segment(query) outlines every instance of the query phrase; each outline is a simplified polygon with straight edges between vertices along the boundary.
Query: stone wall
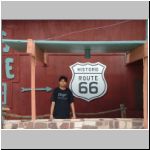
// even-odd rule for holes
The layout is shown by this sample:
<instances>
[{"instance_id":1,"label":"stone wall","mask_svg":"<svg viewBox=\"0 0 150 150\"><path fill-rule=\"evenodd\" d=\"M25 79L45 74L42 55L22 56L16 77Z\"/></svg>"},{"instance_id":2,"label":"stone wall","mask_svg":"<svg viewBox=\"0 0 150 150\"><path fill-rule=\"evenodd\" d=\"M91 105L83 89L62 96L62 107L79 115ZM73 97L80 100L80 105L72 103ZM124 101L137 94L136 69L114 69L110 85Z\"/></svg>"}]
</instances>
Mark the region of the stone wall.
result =
<instances>
[{"instance_id":1,"label":"stone wall","mask_svg":"<svg viewBox=\"0 0 150 150\"><path fill-rule=\"evenodd\" d=\"M40 119L33 122L34 121L24 120L5 120L3 126L4 129L143 129L143 119L135 118L130 119L128 118L94 118L92 119L56 119L49 121L51 120L45 119Z\"/></svg>"}]
</instances>

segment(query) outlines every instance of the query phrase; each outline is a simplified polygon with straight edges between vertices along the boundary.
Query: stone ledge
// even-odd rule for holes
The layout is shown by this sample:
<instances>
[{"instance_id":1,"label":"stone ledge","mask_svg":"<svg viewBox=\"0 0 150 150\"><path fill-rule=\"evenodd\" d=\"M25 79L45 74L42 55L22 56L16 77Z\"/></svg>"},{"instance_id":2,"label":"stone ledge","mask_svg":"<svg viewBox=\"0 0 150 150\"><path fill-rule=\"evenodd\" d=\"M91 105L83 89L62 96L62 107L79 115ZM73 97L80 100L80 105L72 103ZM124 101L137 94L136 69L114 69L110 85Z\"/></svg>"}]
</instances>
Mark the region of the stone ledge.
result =
<instances>
[{"instance_id":1,"label":"stone ledge","mask_svg":"<svg viewBox=\"0 0 150 150\"><path fill-rule=\"evenodd\" d=\"M141 118L92 118L88 119L84 118L86 119L56 119L49 121L51 120L45 119L39 119L33 122L34 121L26 120L5 120L3 125L3 129L144 129L143 124L143 119Z\"/></svg>"}]
</instances>

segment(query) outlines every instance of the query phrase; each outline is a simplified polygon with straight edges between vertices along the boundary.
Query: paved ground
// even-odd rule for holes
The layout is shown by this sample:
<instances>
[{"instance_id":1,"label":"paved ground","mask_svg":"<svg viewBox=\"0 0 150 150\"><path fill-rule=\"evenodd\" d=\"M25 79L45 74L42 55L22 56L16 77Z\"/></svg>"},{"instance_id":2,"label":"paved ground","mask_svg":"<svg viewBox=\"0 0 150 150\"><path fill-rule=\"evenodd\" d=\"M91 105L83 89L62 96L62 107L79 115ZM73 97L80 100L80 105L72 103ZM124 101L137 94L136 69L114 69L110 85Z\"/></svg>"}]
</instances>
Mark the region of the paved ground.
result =
<instances>
[{"instance_id":1,"label":"paved ground","mask_svg":"<svg viewBox=\"0 0 150 150\"><path fill-rule=\"evenodd\" d=\"M49 121L51 120L45 119L39 119L33 122L34 121L26 120L5 120L4 123L3 128L6 129L143 129L143 119L137 118L131 118L133 119L127 118L93 118L91 119L56 119Z\"/></svg>"}]
</instances>

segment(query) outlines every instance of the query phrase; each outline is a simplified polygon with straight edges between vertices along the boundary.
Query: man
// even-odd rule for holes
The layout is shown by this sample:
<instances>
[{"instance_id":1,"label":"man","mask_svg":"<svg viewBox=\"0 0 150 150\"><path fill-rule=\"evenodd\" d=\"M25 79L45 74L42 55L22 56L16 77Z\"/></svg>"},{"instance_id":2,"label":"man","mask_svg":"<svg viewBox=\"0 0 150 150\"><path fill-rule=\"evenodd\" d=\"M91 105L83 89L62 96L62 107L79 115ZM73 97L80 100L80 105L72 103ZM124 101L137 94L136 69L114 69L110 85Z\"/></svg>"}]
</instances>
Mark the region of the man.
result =
<instances>
[{"instance_id":1,"label":"man","mask_svg":"<svg viewBox=\"0 0 150 150\"><path fill-rule=\"evenodd\" d=\"M59 87L58 87L53 91L51 99L52 101L50 112L50 119L54 119L52 118L59 119L66 119L70 118L70 107L73 115L72 118L75 119L76 117L75 113L75 109L73 99L73 95L71 91L67 88L67 77L63 76L62 75L59 79Z\"/></svg>"}]
</instances>

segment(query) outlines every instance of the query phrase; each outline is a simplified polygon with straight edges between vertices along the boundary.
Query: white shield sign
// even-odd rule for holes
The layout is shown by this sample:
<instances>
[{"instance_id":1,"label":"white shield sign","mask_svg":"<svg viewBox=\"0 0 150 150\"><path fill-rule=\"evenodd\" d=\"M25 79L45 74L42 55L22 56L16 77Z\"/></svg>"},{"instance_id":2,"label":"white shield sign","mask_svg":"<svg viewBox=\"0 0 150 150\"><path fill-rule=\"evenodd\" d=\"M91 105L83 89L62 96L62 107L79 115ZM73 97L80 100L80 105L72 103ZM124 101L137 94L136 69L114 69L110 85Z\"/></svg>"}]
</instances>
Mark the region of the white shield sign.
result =
<instances>
[{"instance_id":1,"label":"white shield sign","mask_svg":"<svg viewBox=\"0 0 150 150\"><path fill-rule=\"evenodd\" d=\"M86 63L80 63L78 62L70 66L70 68L72 72L72 78L70 82L70 88L72 91L74 96L85 100L89 102L90 101L97 98L101 97L106 93L107 89L107 84L105 79L104 74L106 67L105 65L100 63L101 62L93 63L88 62Z\"/></svg>"}]
</instances>

